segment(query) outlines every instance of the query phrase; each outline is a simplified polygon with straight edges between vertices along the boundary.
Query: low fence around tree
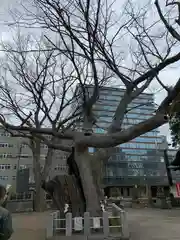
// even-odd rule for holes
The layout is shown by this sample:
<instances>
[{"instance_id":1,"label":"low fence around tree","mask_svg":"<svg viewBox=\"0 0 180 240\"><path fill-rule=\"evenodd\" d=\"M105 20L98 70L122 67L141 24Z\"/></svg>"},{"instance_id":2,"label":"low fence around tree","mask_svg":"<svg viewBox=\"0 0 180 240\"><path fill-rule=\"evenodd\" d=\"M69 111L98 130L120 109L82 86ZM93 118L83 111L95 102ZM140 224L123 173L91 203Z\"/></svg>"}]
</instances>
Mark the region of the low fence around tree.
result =
<instances>
[{"instance_id":1,"label":"low fence around tree","mask_svg":"<svg viewBox=\"0 0 180 240\"><path fill-rule=\"evenodd\" d=\"M59 236L70 237L81 236L87 238L94 238L103 239L109 237L121 239L129 239L129 232L127 220L126 216L126 212L114 204L112 204L112 209L113 217L109 211L103 211L101 217L94 217L90 216L89 212L85 212L83 217L72 217L72 213L67 212L65 218L61 218L59 211L54 212L49 216L47 226L47 239L53 239Z\"/></svg>"}]
</instances>

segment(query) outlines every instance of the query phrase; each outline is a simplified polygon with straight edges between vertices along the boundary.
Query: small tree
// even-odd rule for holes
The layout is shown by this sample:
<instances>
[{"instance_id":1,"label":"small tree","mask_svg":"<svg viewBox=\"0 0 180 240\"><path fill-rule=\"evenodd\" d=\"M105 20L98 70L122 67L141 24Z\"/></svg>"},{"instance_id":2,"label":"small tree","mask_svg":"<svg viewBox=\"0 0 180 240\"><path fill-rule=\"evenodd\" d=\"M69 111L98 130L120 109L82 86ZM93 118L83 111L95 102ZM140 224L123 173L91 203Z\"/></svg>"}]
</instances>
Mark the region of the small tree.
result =
<instances>
[{"instance_id":1,"label":"small tree","mask_svg":"<svg viewBox=\"0 0 180 240\"><path fill-rule=\"evenodd\" d=\"M180 53L176 47L179 44L180 36L177 30L180 21L176 21L176 28L173 24L170 17L172 12L168 10L164 16L158 1L154 2L159 16L151 18L151 23L149 16L155 13L151 10L151 5L141 8L137 3L127 2L123 9L122 14L118 16L119 22L113 10L113 4L102 0L80 0L70 1L32 0L35 9L33 13L28 12L27 16L19 24L27 27L30 26L41 27L46 30L44 37L48 42L48 53L51 48L67 58L71 63L72 68L80 84L82 103L80 104L82 113L82 131L74 130L65 130L61 128L55 129L50 126L45 128L41 125L35 126L30 126L28 122L30 117L24 119L19 126L6 122L9 120L1 118L1 121L4 127L19 131L28 132L42 139L42 134L49 134L54 137L61 139L72 140L74 148L74 158L78 167L83 185L84 194L86 199L87 211L94 215L99 215L101 194L99 183L97 177L99 173L96 163L101 161L102 165L109 158L112 148L118 145L129 141L168 122L168 116L170 113L170 108L179 93L180 85L180 79L170 90L159 77L159 73L171 65L180 60ZM120 100L111 123L106 132L103 136L92 132L94 125L93 107L99 99L101 77L104 72L110 72L110 77L114 76L117 80L125 89L124 94ZM131 102L147 89L152 82L156 82L167 91L167 95L155 112L149 119L127 129L123 129L123 123ZM85 76L91 77L93 84L93 92L91 96L87 96L85 84L83 80ZM44 138L47 144L52 147L64 150L69 150L68 146L53 143ZM96 153L92 157L88 152L88 147L93 147L97 149ZM87 68L81 66L85 61ZM168 9L170 4L164 1ZM12 52L12 48L6 50ZM32 53L37 49L31 49ZM16 53L19 52L16 48Z\"/></svg>"}]
</instances>

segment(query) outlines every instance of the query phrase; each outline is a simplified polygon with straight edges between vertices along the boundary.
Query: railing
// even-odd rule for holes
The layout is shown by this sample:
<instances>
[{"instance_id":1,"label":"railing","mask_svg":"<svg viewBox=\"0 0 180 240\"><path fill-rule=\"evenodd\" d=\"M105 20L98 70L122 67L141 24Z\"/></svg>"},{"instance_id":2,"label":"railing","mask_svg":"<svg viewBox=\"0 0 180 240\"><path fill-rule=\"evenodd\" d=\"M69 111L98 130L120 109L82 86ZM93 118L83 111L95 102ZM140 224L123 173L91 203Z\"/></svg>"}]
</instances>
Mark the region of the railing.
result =
<instances>
[{"instance_id":1,"label":"railing","mask_svg":"<svg viewBox=\"0 0 180 240\"><path fill-rule=\"evenodd\" d=\"M26 193L18 193L10 195L10 197L8 201L22 201L33 200L33 193L32 192L28 192Z\"/></svg>"},{"instance_id":2,"label":"railing","mask_svg":"<svg viewBox=\"0 0 180 240\"><path fill-rule=\"evenodd\" d=\"M7 203L6 208L11 212L32 212L33 210L33 195L30 191L29 193L16 194L10 195L8 201L7 199Z\"/></svg>"},{"instance_id":3,"label":"railing","mask_svg":"<svg viewBox=\"0 0 180 240\"><path fill-rule=\"evenodd\" d=\"M34 210L34 193L32 192L28 192L26 193L18 193L10 195L8 200L7 201L7 206L6 204L7 209L11 212L29 212ZM52 203L52 199L49 199L47 195L46 196L47 209L51 209L53 204Z\"/></svg>"},{"instance_id":4,"label":"railing","mask_svg":"<svg viewBox=\"0 0 180 240\"><path fill-rule=\"evenodd\" d=\"M91 217L89 212L85 212L83 217L72 217L72 213L67 212L65 218L61 218L58 211L51 214L52 215L48 218L47 229L47 239L56 236L65 236L70 237L68 236L82 235L86 237L90 236L107 237L111 236L112 237L117 237L121 239L129 239L129 233L127 221L126 216L126 212L114 204L112 204L112 210L113 216L107 211L102 212L102 217Z\"/></svg>"},{"instance_id":5,"label":"railing","mask_svg":"<svg viewBox=\"0 0 180 240\"><path fill-rule=\"evenodd\" d=\"M18 193L10 194L9 200L33 200L34 196L35 193L31 191L23 193ZM48 202L52 201L51 197L46 193L45 194L46 199Z\"/></svg>"}]
</instances>

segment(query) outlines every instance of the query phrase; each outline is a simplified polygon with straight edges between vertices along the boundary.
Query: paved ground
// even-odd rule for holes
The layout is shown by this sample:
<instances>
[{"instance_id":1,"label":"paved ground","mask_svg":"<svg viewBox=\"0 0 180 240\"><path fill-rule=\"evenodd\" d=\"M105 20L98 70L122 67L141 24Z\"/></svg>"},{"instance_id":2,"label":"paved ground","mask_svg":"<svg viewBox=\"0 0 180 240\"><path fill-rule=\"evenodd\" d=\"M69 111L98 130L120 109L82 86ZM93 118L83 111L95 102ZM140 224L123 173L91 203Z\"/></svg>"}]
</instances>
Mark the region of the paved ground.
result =
<instances>
[{"instance_id":1,"label":"paved ground","mask_svg":"<svg viewBox=\"0 0 180 240\"><path fill-rule=\"evenodd\" d=\"M171 210L149 209L129 209L128 212L129 226L131 233L131 239L134 240L179 240L180 238L180 210L175 209Z\"/></svg>"},{"instance_id":2,"label":"paved ground","mask_svg":"<svg viewBox=\"0 0 180 240\"><path fill-rule=\"evenodd\" d=\"M45 235L46 233L45 228L47 224L47 217L50 213L51 212L46 212L44 213L31 213L17 214L13 214L13 224L14 232L11 238L11 240L19 240L23 239L28 240L45 240Z\"/></svg>"},{"instance_id":3,"label":"paved ground","mask_svg":"<svg viewBox=\"0 0 180 240\"><path fill-rule=\"evenodd\" d=\"M139 209L129 209L128 212L129 225L131 233L131 239L134 240L180 240L180 210L173 210ZM43 213L39 214L33 213L27 214L14 214L13 219L14 233L11 240L18 240L22 239L29 240L45 240L45 227L47 223L47 217L48 213Z\"/></svg>"}]
</instances>

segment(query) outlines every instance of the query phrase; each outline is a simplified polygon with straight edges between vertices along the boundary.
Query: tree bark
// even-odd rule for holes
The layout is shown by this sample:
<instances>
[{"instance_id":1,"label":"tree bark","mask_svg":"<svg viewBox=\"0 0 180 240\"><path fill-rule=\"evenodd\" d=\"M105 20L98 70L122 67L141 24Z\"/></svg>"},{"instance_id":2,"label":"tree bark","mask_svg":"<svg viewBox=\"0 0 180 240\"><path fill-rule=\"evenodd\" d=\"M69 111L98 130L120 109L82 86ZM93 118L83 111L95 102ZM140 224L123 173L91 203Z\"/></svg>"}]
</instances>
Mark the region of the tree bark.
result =
<instances>
[{"instance_id":1,"label":"tree bark","mask_svg":"<svg viewBox=\"0 0 180 240\"><path fill-rule=\"evenodd\" d=\"M92 157L88 152L88 148L84 148L80 146L77 146L75 149L75 160L79 169L80 175L82 181L83 189L86 201L86 211L90 212L91 216L99 216L101 212L101 208L100 203L101 197L99 193L98 195L98 188L97 183L94 176L93 177L92 162Z\"/></svg>"},{"instance_id":2,"label":"tree bark","mask_svg":"<svg viewBox=\"0 0 180 240\"><path fill-rule=\"evenodd\" d=\"M43 189L41 187L41 177L38 182L35 183L35 189L36 191L34 197L34 210L37 212L43 212L46 208L46 202L45 193Z\"/></svg>"},{"instance_id":3,"label":"tree bark","mask_svg":"<svg viewBox=\"0 0 180 240\"><path fill-rule=\"evenodd\" d=\"M95 185L97 189L97 193L99 197L100 201L104 200L103 182L104 170L105 170L104 167L104 161L103 163L102 159L96 157L96 155L92 155L94 156L91 156L91 167L92 171L95 184Z\"/></svg>"},{"instance_id":4,"label":"tree bark","mask_svg":"<svg viewBox=\"0 0 180 240\"><path fill-rule=\"evenodd\" d=\"M48 148L48 149L45 161L44 168L42 172L42 180L46 181L48 177L51 170L52 165L52 161L54 153L54 149L50 148Z\"/></svg>"},{"instance_id":5,"label":"tree bark","mask_svg":"<svg viewBox=\"0 0 180 240\"><path fill-rule=\"evenodd\" d=\"M38 212L41 212L45 210L46 206L45 192L44 191L41 187L42 182L43 178L42 180L41 168L40 157L41 149L40 140L35 138L34 138L32 143L33 161L33 166L35 181L35 187L34 204L34 210Z\"/></svg>"}]
</instances>

